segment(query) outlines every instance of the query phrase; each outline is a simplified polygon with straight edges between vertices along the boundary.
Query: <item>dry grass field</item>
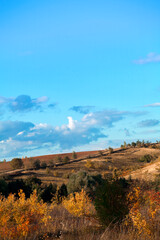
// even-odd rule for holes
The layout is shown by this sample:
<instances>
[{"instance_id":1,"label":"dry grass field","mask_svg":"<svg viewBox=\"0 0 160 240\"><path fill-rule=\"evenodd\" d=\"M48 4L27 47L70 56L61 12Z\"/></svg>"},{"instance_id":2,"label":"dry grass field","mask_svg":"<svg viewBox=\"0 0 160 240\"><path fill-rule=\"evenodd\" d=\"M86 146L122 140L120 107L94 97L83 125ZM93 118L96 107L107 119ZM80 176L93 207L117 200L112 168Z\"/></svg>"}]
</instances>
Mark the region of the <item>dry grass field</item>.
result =
<instances>
[{"instance_id":1,"label":"dry grass field","mask_svg":"<svg viewBox=\"0 0 160 240\"><path fill-rule=\"evenodd\" d=\"M72 159L72 153L39 156L31 158L23 158L24 168L17 170L13 170L10 164L10 162L0 163L0 176L8 177L9 180L20 179L24 179L30 176L34 176L40 179L45 183L55 183L59 185L63 183L67 183L69 176L73 173L83 170L88 172L91 174L101 174L105 178L112 175L115 170L117 175L123 177L129 177L130 175L134 178L136 177L141 178L142 176L146 176L146 172L148 171L148 173L152 172L152 178L159 170L159 163L160 149L148 148L137 148L128 147L124 149L119 148L115 149L111 154L108 149L99 151L80 152L76 153L77 157L76 159ZM42 163L46 162L47 168L33 169L32 166L32 162L38 159ZM150 155L152 159L150 163L147 163L139 160L146 155ZM63 159L68 156L70 160L66 163L63 162ZM56 159L61 156L61 163ZM50 162L52 162L54 166L50 166Z\"/></svg>"}]
</instances>

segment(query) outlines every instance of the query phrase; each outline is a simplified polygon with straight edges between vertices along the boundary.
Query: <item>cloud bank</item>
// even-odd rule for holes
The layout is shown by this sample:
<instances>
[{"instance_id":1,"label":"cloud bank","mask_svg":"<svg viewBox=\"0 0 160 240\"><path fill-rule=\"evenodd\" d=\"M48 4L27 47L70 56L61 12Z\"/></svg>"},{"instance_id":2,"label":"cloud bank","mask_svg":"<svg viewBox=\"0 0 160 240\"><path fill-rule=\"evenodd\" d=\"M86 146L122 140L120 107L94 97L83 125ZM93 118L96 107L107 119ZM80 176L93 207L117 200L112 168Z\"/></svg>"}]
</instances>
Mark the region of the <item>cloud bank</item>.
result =
<instances>
[{"instance_id":1,"label":"cloud bank","mask_svg":"<svg viewBox=\"0 0 160 240\"><path fill-rule=\"evenodd\" d=\"M28 151L31 151L37 149L51 148L54 150L55 145L60 150L71 149L74 147L85 145L97 140L101 138L106 138L107 134L102 130L113 127L115 123L123 119L126 115L130 114L128 112L112 111L105 110L103 111L98 111L93 113L89 113L83 116L80 121L75 120L71 117L68 117L68 124L63 125L59 126L53 126L45 123L35 124L30 122L10 121L0 121L0 147L1 157L9 157L14 155L17 156L22 155Z\"/></svg>"}]
</instances>

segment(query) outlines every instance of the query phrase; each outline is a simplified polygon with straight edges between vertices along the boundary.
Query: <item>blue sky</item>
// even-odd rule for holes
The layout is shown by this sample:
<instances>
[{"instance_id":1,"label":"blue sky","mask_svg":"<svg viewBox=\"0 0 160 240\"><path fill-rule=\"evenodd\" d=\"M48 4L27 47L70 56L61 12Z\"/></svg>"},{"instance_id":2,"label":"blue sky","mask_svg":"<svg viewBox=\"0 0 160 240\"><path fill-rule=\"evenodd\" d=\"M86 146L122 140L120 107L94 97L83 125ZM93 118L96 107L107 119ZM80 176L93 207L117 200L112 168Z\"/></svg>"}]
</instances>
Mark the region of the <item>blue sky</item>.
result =
<instances>
[{"instance_id":1,"label":"blue sky","mask_svg":"<svg viewBox=\"0 0 160 240\"><path fill-rule=\"evenodd\" d=\"M111 146L115 147L120 145L124 140L128 142L139 139L143 139L152 141L159 140L160 124L159 112L160 106L160 1L142 1L112 0L87 1L25 0L21 1L1 0L0 5L0 116L0 157L8 159L17 156L31 156L61 152L103 149Z\"/></svg>"}]
</instances>

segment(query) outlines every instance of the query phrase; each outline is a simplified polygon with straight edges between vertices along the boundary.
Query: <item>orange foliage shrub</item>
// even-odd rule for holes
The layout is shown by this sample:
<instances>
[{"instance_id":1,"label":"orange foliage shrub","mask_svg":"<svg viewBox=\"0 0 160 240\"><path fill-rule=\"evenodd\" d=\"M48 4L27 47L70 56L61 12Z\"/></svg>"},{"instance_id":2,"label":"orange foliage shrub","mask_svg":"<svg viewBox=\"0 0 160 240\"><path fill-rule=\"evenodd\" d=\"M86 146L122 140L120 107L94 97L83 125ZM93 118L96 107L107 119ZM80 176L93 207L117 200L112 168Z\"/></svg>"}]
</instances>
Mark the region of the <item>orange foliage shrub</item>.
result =
<instances>
[{"instance_id":1,"label":"orange foliage shrub","mask_svg":"<svg viewBox=\"0 0 160 240\"><path fill-rule=\"evenodd\" d=\"M62 204L70 213L76 216L89 215L93 215L95 212L94 206L93 206L92 202L84 190L82 189L80 193L78 192L70 194L68 198L63 199Z\"/></svg>"},{"instance_id":2,"label":"orange foliage shrub","mask_svg":"<svg viewBox=\"0 0 160 240\"><path fill-rule=\"evenodd\" d=\"M138 231L138 235L139 235L143 234L147 236L147 239L150 239L154 234L159 224L160 218L159 220L160 208L160 193L158 192L150 191L142 192L140 188L138 187L137 187L133 189L133 191L128 194L128 199L130 203L130 208L129 217L133 225Z\"/></svg>"},{"instance_id":3,"label":"orange foliage shrub","mask_svg":"<svg viewBox=\"0 0 160 240\"><path fill-rule=\"evenodd\" d=\"M6 198L0 197L0 239L25 239L32 236L32 237L36 235L37 231L39 231L42 225L46 225L48 220L50 219L49 213L51 209L47 206L47 204L42 201L38 201L36 191L27 199L25 199L25 195L22 190L20 190L18 199L16 199L14 195L10 194L8 198Z\"/></svg>"}]
</instances>

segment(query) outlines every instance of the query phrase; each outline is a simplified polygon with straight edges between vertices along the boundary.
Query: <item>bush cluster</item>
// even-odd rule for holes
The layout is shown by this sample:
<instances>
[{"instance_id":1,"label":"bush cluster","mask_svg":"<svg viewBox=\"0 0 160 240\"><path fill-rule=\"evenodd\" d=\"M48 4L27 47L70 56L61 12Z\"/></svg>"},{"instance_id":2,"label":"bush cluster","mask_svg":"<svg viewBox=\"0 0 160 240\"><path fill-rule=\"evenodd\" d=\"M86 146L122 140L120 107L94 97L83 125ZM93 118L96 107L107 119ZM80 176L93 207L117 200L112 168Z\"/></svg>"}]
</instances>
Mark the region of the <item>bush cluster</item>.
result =
<instances>
[{"instance_id":1,"label":"bush cluster","mask_svg":"<svg viewBox=\"0 0 160 240\"><path fill-rule=\"evenodd\" d=\"M4 179L0 179L0 192L3 196L7 197L10 193L15 194L16 197L18 197L18 192L22 189L28 199L33 192L35 190L36 190L38 197L44 201L45 202L51 202L57 191L60 196L60 197L67 196L67 188L65 184L58 188L56 184L51 184L51 183L48 185L42 184L41 180L35 177L30 177L25 180L20 179L20 180L11 181L7 183Z\"/></svg>"},{"instance_id":2,"label":"bush cluster","mask_svg":"<svg viewBox=\"0 0 160 240\"><path fill-rule=\"evenodd\" d=\"M139 159L140 162L144 162L148 163L151 162L151 161L153 158L151 155L147 154L143 156Z\"/></svg>"}]
</instances>

